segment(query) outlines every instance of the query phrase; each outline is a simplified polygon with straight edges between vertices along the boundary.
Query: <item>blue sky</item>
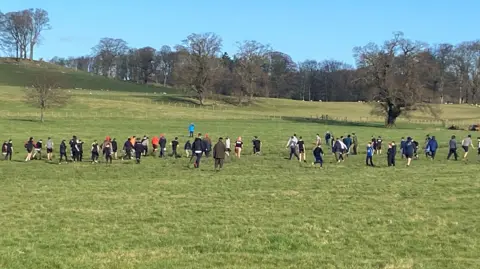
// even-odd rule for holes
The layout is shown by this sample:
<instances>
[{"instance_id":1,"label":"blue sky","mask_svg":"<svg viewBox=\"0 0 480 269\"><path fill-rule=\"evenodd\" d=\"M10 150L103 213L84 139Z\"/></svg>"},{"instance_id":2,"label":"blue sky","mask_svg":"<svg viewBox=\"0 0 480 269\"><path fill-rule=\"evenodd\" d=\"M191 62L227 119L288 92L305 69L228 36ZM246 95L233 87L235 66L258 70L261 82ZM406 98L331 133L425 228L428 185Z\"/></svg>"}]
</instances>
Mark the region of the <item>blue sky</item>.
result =
<instances>
[{"instance_id":1,"label":"blue sky","mask_svg":"<svg viewBox=\"0 0 480 269\"><path fill-rule=\"evenodd\" d=\"M456 43L480 38L478 27L478 10L480 10L480 1L476 0L451 1L447 0L405 0L400 2L372 0L339 0L335 1L313 0L256 0L190 0L176 1L88 0L75 1L71 0L14 0L1 2L2 13L27 8L43 8L49 12L53 29L45 33L43 43L37 50L35 57L49 59L55 56L79 56L88 54L101 37L123 38L132 47L152 46L159 49L162 45L174 46L192 32L215 32L223 38L224 50L231 54L235 52L237 41L254 40L270 45L275 49L291 55L295 61L302 61L306 59L334 59L353 64L352 47L370 42L380 42L391 37L393 31L403 31L408 38L425 41L433 44L444 42Z\"/></svg>"}]
</instances>

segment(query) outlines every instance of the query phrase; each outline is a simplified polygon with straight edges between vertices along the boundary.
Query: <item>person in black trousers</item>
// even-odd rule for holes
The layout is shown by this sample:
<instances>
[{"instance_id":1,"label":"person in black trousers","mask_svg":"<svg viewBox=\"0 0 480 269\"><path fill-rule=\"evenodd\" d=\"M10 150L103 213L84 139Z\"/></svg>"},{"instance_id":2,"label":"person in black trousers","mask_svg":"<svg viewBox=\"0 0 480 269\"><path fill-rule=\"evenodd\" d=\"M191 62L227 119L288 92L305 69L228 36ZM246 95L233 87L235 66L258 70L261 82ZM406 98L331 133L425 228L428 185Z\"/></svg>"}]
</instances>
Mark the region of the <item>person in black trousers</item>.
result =
<instances>
[{"instance_id":1,"label":"person in black trousers","mask_svg":"<svg viewBox=\"0 0 480 269\"><path fill-rule=\"evenodd\" d=\"M12 160L13 148L13 143L11 139L10 139L6 145L6 151L5 160L10 160L10 161Z\"/></svg>"},{"instance_id":2,"label":"person in black trousers","mask_svg":"<svg viewBox=\"0 0 480 269\"><path fill-rule=\"evenodd\" d=\"M59 151L60 155L60 159L59 164L61 164L64 156L65 158L65 162L68 162L67 155L67 147L65 141L66 140L62 140L61 144L60 145L60 149Z\"/></svg>"},{"instance_id":3,"label":"person in black trousers","mask_svg":"<svg viewBox=\"0 0 480 269\"><path fill-rule=\"evenodd\" d=\"M453 135L450 140L449 143L449 152L447 158L448 161L453 154L456 162L458 160L457 145L456 139L455 135Z\"/></svg>"},{"instance_id":4,"label":"person in black trousers","mask_svg":"<svg viewBox=\"0 0 480 269\"><path fill-rule=\"evenodd\" d=\"M195 137L194 143L193 141L192 148L193 154L191 158L192 159L195 155L196 159L194 165L195 168L199 168L200 166L200 164L201 158L205 150L204 145L204 143L201 138L201 134L200 133L196 139Z\"/></svg>"},{"instance_id":5,"label":"person in black trousers","mask_svg":"<svg viewBox=\"0 0 480 269\"><path fill-rule=\"evenodd\" d=\"M145 151L145 147L142 143L142 141L138 138L137 138L134 146L136 162L138 164L140 164L141 157L143 152Z\"/></svg>"},{"instance_id":6,"label":"person in black trousers","mask_svg":"<svg viewBox=\"0 0 480 269\"><path fill-rule=\"evenodd\" d=\"M390 143L389 142L387 153L387 162L388 166L395 166L395 160L396 150L396 146L394 142Z\"/></svg>"}]
</instances>

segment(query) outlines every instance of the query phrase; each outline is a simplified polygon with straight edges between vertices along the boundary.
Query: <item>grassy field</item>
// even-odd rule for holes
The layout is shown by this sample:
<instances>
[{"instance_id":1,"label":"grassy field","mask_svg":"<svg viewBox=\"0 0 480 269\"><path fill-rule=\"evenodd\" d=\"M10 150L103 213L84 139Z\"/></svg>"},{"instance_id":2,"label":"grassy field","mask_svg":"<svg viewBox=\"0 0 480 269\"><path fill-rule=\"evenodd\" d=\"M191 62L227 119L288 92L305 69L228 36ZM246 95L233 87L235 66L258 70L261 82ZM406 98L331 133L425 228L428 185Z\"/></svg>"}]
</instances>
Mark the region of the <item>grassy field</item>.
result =
<instances>
[{"instance_id":1,"label":"grassy field","mask_svg":"<svg viewBox=\"0 0 480 269\"><path fill-rule=\"evenodd\" d=\"M313 103L260 99L253 106L238 108L222 103L202 109L181 95L142 93L139 87L137 93L76 90L71 104L65 108L48 113L44 125L37 122L37 111L22 104L21 86L0 86L0 139L13 139L15 150L13 162L0 161L0 226L0 268L16 269L35 268L255 268L480 268L478 253L480 238L478 207L480 203L477 154L472 151L468 162L446 160L448 138L453 134L463 138L467 131L451 131L429 124L414 124L402 121L396 129L385 129L375 122L353 123L334 121L327 125L304 119L316 115L336 115L353 119L368 118L368 104ZM40 160L24 163L25 153L21 144L30 136L45 139L50 135L57 144L75 134L88 144L109 135L122 142L129 136L166 134L168 140L178 135L182 145L186 140L187 126L192 121L196 123L196 132L207 133L215 139L221 136L242 136L247 144L242 159L228 159L224 171L213 172L213 160L205 160L199 170L193 169L186 158L175 159L143 158L140 166L128 161L114 161L113 165L82 163L57 164ZM317 132L323 134L328 130L339 136L356 131L361 142L360 155L351 157L338 165L327 151L324 169L285 159L289 153L284 147L289 136L297 132L309 145L307 158L311 161L311 146ZM374 135L399 142L401 136L412 136L422 141L426 134L435 135L440 144L437 160L431 161L422 156L407 169L403 160L397 159L397 168L387 168L385 155L373 157L377 167L369 168L364 165L365 143ZM466 106L444 106L444 118L454 121L474 121L479 109ZM263 142L263 156L252 156L249 141L256 134ZM423 115L415 115L418 121L431 119Z\"/></svg>"}]
</instances>

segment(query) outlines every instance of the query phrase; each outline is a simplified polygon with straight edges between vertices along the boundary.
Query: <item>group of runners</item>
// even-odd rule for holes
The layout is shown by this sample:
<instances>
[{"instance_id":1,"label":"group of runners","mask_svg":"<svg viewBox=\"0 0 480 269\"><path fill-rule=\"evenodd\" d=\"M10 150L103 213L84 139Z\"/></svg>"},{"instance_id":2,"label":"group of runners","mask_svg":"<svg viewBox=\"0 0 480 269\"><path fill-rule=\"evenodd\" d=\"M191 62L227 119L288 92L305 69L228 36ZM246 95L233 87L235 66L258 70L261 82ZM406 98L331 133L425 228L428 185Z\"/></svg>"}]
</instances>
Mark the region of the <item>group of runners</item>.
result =
<instances>
[{"instance_id":1,"label":"group of runners","mask_svg":"<svg viewBox=\"0 0 480 269\"><path fill-rule=\"evenodd\" d=\"M58 146L59 160L59 164L70 162L84 162L84 152L91 154L89 160L93 163L98 163L101 155L107 164L111 164L114 159L130 160L134 159L136 163L140 163L142 157L150 155L162 158L171 157L178 158L182 157L179 149L180 143L177 136L169 143L171 149L171 153L167 155L167 138L162 134L159 136L155 136L150 140L148 136L139 137L133 136L129 137L119 146L117 140L108 136L100 143L96 140L87 148L82 140L75 135L68 141L62 140ZM207 133L204 137L200 132L192 141L188 140L184 144L183 149L185 156L192 161L195 157L194 167L199 169L202 156L212 157L216 160L215 167L219 169L223 167L225 156L230 156L231 152L231 139L228 137L218 139L217 143L213 145L212 140ZM45 149L46 151L46 159L53 162L54 142L49 136L45 144L42 139L35 141L34 137L30 137L24 144L24 147L27 152L25 162L36 159L41 160ZM2 151L5 160L12 160L13 152L13 140L3 142ZM244 144L240 136L234 141L234 157L241 158L242 151ZM261 154L261 141L255 136L252 140L253 154L257 155ZM121 154L119 157L119 150Z\"/></svg>"},{"instance_id":2,"label":"group of runners","mask_svg":"<svg viewBox=\"0 0 480 269\"><path fill-rule=\"evenodd\" d=\"M69 141L61 140L59 147L59 164L70 161L75 162L84 162L84 151L89 153L89 162L98 163L101 155L107 164L111 164L114 159L130 160L134 159L136 163L140 163L142 156L157 156L161 158L170 157L181 158L180 143L177 136L169 144L172 151L167 155L167 138L162 134L151 139L146 135L139 137L133 136L129 137L119 146L116 139L108 136L100 143L96 140L86 149L83 141L74 135ZM193 161L194 168L199 168L202 157L213 157L215 161L215 169L222 169L225 158L230 156L232 143L230 137L220 138L214 145L208 134L200 134L194 135L194 124L188 126L189 136L193 141L187 140L183 146L183 151L186 157ZM357 135L353 133L338 137L327 131L322 142L321 136L317 134L312 152L314 157L313 165L323 166L325 153L322 147L327 146L335 158L335 162L343 162L351 155L357 155L359 144ZM412 159L417 159L421 150L419 142L410 137L402 138L398 150L395 141L388 142L386 154L388 166L395 166L397 151L407 160L407 166L411 165ZM23 144L27 154L25 160L27 162L36 159L41 159L45 148L47 161L53 161L54 143L50 136L45 143L40 139L35 142L32 136ZM290 161L294 157L301 162L306 162L306 145L302 137L295 134L288 139L286 146L290 151L289 157ZM374 166L373 159L374 155L382 155L383 141L381 136L372 137L366 147L366 166ZM435 159L438 146L435 136L427 135L424 142L423 149L426 157ZM3 142L2 151L5 160L11 160L13 153L13 140ZM449 142L449 151L447 159L453 157L456 161L458 157L456 136L452 136ZM469 148L475 148L470 134L461 141L461 146L464 152L463 158L467 159ZM240 159L244 146L242 137L238 137L233 144L235 157ZM256 135L252 140L252 152L256 155L261 154L262 143ZM478 154L480 158L480 137L478 137ZM122 154L118 157L119 149Z\"/></svg>"}]
</instances>

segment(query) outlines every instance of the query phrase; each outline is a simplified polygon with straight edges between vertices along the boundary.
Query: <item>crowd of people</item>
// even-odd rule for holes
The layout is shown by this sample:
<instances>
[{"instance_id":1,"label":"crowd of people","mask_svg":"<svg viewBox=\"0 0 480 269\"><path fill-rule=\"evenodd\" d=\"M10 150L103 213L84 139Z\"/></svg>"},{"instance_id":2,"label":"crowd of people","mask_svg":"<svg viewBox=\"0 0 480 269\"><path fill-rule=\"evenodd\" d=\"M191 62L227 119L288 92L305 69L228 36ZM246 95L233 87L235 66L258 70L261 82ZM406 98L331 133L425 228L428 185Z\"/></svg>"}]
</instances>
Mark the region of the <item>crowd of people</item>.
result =
<instances>
[{"instance_id":1,"label":"crowd of people","mask_svg":"<svg viewBox=\"0 0 480 269\"><path fill-rule=\"evenodd\" d=\"M100 143L96 140L86 149L82 140L75 135L68 141L62 140L58 148L59 158L59 164L70 162L82 162L84 158L84 152L89 152L89 162L98 163L101 155L106 164L111 164L115 159L130 160L134 159L139 164L142 157L150 155L164 158L169 156L175 158L181 158L180 143L177 136L170 142L171 152L167 155L167 138L162 134L151 139L146 135L139 137L133 136L129 137L119 146L116 139L108 136ZM193 122L188 128L189 136L193 141L187 140L183 146L183 151L186 157L189 158L195 168L199 168L202 157L215 158L215 170L223 168L225 158L230 156L232 143L229 137L221 138L214 145L208 134L203 135L199 133L194 135L195 128ZM335 162L343 162L351 155L358 155L359 144L357 135L353 133L338 137L327 131L322 142L321 136L317 134L312 152L314 158L312 165L323 166L325 153L323 147L328 147L335 158ZM394 141L389 142L386 151L387 166L395 166L397 153L407 160L406 165L410 166L413 159L417 159L421 150L421 145L411 137L402 137L400 142L399 151ZM46 157L48 161L53 161L54 143L50 136L45 143L40 139L35 142L32 136L23 144L26 151L26 162L36 159L42 159L43 150L46 149ZM292 160L294 156L299 162L307 162L306 145L302 137L295 134L288 139L286 146L290 151L288 160ZM367 166L374 166L374 155L382 155L383 143L381 136L372 137L366 147L366 157L365 162ZM435 159L437 150L439 146L435 136L427 135L422 148L427 158ZM2 151L5 160L11 160L13 153L13 140L3 142ZM447 159L453 158L458 161L456 136L452 136L449 142L449 151ZM463 159L467 159L469 148L475 148L470 134L461 141L461 146L464 152ZM240 159L244 146L242 137L238 137L233 144L235 157ZM262 143L256 135L252 140L252 153L260 156ZM478 155L480 158L480 137L478 137Z\"/></svg>"}]
</instances>

